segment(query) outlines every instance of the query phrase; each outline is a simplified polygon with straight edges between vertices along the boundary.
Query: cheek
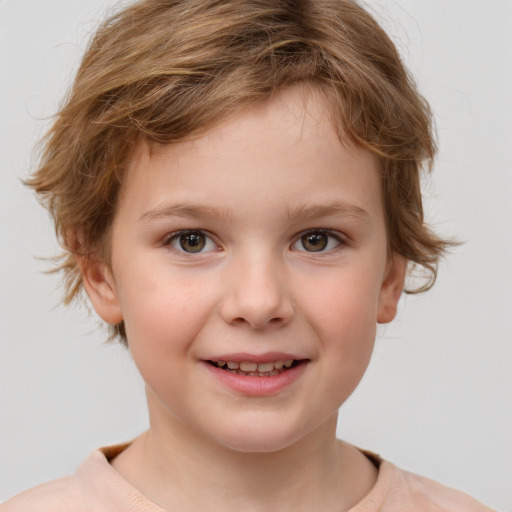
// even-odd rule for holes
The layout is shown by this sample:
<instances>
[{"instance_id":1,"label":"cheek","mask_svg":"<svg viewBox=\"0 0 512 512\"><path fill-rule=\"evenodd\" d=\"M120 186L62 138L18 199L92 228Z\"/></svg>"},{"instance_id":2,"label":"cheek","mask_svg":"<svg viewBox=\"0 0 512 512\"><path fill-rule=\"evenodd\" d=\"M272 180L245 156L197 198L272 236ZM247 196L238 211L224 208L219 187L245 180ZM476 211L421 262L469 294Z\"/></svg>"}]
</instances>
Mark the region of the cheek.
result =
<instances>
[{"instance_id":1,"label":"cheek","mask_svg":"<svg viewBox=\"0 0 512 512\"><path fill-rule=\"evenodd\" d=\"M204 323L211 308L211 300L208 290L202 289L202 293L197 293L195 280L181 280L172 275L166 275L164 271L137 275L133 273L129 286L121 290L122 308L128 341L133 357L137 365L159 365L161 361L188 355L191 344Z\"/></svg>"},{"instance_id":2,"label":"cheek","mask_svg":"<svg viewBox=\"0 0 512 512\"><path fill-rule=\"evenodd\" d=\"M353 392L364 376L372 355L376 336L376 293L369 294L357 287L349 289L350 280L344 280L335 288L331 288L319 298L310 305L310 311L315 315L314 328L322 345L323 357L318 361L321 366L320 373L326 377L322 394L327 405L333 409L338 409Z\"/></svg>"},{"instance_id":3,"label":"cheek","mask_svg":"<svg viewBox=\"0 0 512 512\"><path fill-rule=\"evenodd\" d=\"M190 300L190 294L185 290L180 290L175 286L164 286L162 282L158 285L138 288L136 300L125 304L125 322L128 344L133 360L145 382L166 408L172 404L172 408L179 410L180 398L184 389L190 389L193 384L190 380L189 366L194 362L194 341L204 322L204 314L205 306L197 301Z\"/></svg>"},{"instance_id":4,"label":"cheek","mask_svg":"<svg viewBox=\"0 0 512 512\"><path fill-rule=\"evenodd\" d=\"M377 279L364 272L349 271L345 273L340 272L338 276L329 275L326 279L317 281L313 283L305 283L302 287L302 298L305 314L310 316L312 322L332 333L337 332L343 333L349 331L359 332L367 327L370 332L374 332L376 328L380 285L379 287Z\"/></svg>"},{"instance_id":5,"label":"cheek","mask_svg":"<svg viewBox=\"0 0 512 512\"><path fill-rule=\"evenodd\" d=\"M329 356L324 360L326 365L339 367L339 379L349 381L360 380L368 364L373 350L376 334L379 288L375 285L376 279L363 279L354 272L325 282L323 286L316 286L314 293L303 294L304 304L303 308L310 324L318 335L323 351Z\"/></svg>"}]
</instances>

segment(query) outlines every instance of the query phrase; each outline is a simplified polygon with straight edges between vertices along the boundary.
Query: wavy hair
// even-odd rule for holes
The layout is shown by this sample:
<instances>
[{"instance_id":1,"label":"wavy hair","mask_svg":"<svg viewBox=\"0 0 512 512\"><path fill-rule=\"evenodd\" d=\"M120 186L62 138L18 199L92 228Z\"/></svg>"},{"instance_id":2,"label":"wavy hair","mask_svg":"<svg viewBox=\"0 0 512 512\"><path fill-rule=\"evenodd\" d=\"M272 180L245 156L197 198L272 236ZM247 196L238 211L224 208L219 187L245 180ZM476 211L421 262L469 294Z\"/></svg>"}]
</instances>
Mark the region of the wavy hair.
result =
<instances>
[{"instance_id":1,"label":"wavy hair","mask_svg":"<svg viewBox=\"0 0 512 512\"><path fill-rule=\"evenodd\" d=\"M347 136L379 157L390 253L397 252L428 272L424 284L410 293L427 290L434 284L439 258L452 243L435 235L424 221L419 172L430 167L436 150L430 109L406 70L392 41L369 13L353 0L144 0L131 4L102 23L88 46L71 89L42 144L39 166L27 181L53 217L58 238L64 250L58 268L65 277L65 303L72 301L82 289L82 280L74 254L107 257L110 227L128 162L140 141L173 143L210 129L236 112L268 98L293 83L308 82L321 89L332 107L332 120L341 137ZM114 333L125 339L124 325L114 326Z\"/></svg>"}]
</instances>

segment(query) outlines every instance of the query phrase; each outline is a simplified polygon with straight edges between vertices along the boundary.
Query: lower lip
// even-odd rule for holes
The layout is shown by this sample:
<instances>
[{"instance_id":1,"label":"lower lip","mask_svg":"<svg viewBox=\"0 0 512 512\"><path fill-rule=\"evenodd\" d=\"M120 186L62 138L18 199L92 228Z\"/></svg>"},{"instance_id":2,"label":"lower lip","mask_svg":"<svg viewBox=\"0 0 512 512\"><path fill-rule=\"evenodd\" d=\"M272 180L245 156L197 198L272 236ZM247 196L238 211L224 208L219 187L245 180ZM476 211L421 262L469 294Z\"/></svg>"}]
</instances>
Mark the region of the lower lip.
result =
<instances>
[{"instance_id":1,"label":"lower lip","mask_svg":"<svg viewBox=\"0 0 512 512\"><path fill-rule=\"evenodd\" d=\"M277 375L268 377L250 376L239 375L216 367L205 361L204 363L207 369L219 380L225 385L238 393L251 396L267 396L277 394L298 380L305 370L308 361L304 360L292 368L288 369Z\"/></svg>"}]
</instances>

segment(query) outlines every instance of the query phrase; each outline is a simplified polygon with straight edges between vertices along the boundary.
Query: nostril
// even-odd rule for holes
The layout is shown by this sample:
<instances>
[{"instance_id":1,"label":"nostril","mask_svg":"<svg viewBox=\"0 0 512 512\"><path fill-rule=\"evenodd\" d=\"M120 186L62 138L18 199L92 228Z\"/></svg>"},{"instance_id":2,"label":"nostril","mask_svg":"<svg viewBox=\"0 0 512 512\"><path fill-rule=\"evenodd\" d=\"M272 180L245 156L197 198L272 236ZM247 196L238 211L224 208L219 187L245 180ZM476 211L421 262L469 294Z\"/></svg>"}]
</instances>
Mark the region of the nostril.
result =
<instances>
[{"instance_id":1,"label":"nostril","mask_svg":"<svg viewBox=\"0 0 512 512\"><path fill-rule=\"evenodd\" d=\"M263 318L261 319L250 317L246 318L242 317L237 317L231 320L231 325L237 325L241 326L246 325L250 326L255 329L263 329L268 326L272 325L277 327L279 324L284 323L284 319L280 317L274 317L267 320Z\"/></svg>"},{"instance_id":2,"label":"nostril","mask_svg":"<svg viewBox=\"0 0 512 512\"><path fill-rule=\"evenodd\" d=\"M240 327L245 326L260 330L271 326L277 328L285 325L291 320L294 314L294 309L288 296L277 289L277 285L272 289L259 290L255 289L245 290L248 286L242 286L244 283L239 283L230 293L228 293L220 305L220 313L223 319L230 325Z\"/></svg>"}]
</instances>

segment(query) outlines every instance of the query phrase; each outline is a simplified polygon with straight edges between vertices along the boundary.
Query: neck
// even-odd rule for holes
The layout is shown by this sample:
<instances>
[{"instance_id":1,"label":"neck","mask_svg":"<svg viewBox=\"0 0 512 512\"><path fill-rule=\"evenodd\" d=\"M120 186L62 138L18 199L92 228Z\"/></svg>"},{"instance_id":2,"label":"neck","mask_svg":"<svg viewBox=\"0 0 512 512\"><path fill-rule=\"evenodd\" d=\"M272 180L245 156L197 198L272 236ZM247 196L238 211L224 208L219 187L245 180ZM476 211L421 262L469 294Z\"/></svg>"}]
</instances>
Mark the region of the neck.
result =
<instances>
[{"instance_id":1,"label":"neck","mask_svg":"<svg viewBox=\"0 0 512 512\"><path fill-rule=\"evenodd\" d=\"M218 444L190 429L177 419L163 421L151 417L151 428L111 463L115 469L143 494L166 510L194 511L204 509L215 512L243 509L252 512L274 509L282 511L295 511L348 510L367 494L376 481L376 469L358 450L336 439L336 416L332 416L313 432L281 450L269 453L252 453L236 451Z\"/></svg>"}]
</instances>

